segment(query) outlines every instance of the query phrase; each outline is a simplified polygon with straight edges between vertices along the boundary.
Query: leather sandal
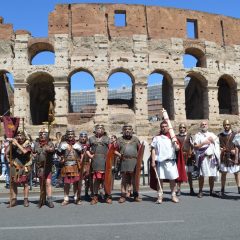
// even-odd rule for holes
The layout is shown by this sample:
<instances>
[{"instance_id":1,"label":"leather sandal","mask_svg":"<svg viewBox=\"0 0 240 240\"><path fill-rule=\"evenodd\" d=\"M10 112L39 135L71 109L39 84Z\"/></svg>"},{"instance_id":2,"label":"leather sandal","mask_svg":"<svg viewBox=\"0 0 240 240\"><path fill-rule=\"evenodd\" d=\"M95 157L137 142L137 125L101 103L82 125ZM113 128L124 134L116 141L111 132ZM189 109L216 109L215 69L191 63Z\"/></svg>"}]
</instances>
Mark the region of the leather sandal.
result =
<instances>
[{"instance_id":1,"label":"leather sandal","mask_svg":"<svg viewBox=\"0 0 240 240\"><path fill-rule=\"evenodd\" d=\"M65 206L69 204L69 201L65 200L61 203L61 206Z\"/></svg>"},{"instance_id":2,"label":"leather sandal","mask_svg":"<svg viewBox=\"0 0 240 240\"><path fill-rule=\"evenodd\" d=\"M138 197L134 197L134 202L141 202L143 200L141 198L137 196Z\"/></svg>"},{"instance_id":3,"label":"leather sandal","mask_svg":"<svg viewBox=\"0 0 240 240\"><path fill-rule=\"evenodd\" d=\"M81 199L78 199L73 202L77 205L81 205L82 203Z\"/></svg>"},{"instance_id":4,"label":"leather sandal","mask_svg":"<svg viewBox=\"0 0 240 240\"><path fill-rule=\"evenodd\" d=\"M112 204L112 199L111 198L107 198L106 201L107 204Z\"/></svg>"},{"instance_id":5,"label":"leather sandal","mask_svg":"<svg viewBox=\"0 0 240 240\"><path fill-rule=\"evenodd\" d=\"M158 198L156 202L154 203L158 204L161 204L163 201L163 197L162 196L158 196Z\"/></svg>"},{"instance_id":6,"label":"leather sandal","mask_svg":"<svg viewBox=\"0 0 240 240\"><path fill-rule=\"evenodd\" d=\"M177 203L179 203L179 200L175 194L173 197L172 195L172 202Z\"/></svg>"},{"instance_id":7,"label":"leather sandal","mask_svg":"<svg viewBox=\"0 0 240 240\"><path fill-rule=\"evenodd\" d=\"M13 198L9 203L7 207L8 208L15 207L17 204L17 199L15 198Z\"/></svg>"},{"instance_id":8,"label":"leather sandal","mask_svg":"<svg viewBox=\"0 0 240 240\"><path fill-rule=\"evenodd\" d=\"M98 202L98 196L94 196L91 201L90 204L93 205L97 204Z\"/></svg>"},{"instance_id":9,"label":"leather sandal","mask_svg":"<svg viewBox=\"0 0 240 240\"><path fill-rule=\"evenodd\" d=\"M29 207L29 203L28 198L24 198L24 207Z\"/></svg>"},{"instance_id":10,"label":"leather sandal","mask_svg":"<svg viewBox=\"0 0 240 240\"><path fill-rule=\"evenodd\" d=\"M199 192L197 196L198 198L202 198L203 196L203 192Z\"/></svg>"},{"instance_id":11,"label":"leather sandal","mask_svg":"<svg viewBox=\"0 0 240 240\"><path fill-rule=\"evenodd\" d=\"M122 203L126 202L126 198L122 196L121 196L118 201L118 203Z\"/></svg>"}]
</instances>

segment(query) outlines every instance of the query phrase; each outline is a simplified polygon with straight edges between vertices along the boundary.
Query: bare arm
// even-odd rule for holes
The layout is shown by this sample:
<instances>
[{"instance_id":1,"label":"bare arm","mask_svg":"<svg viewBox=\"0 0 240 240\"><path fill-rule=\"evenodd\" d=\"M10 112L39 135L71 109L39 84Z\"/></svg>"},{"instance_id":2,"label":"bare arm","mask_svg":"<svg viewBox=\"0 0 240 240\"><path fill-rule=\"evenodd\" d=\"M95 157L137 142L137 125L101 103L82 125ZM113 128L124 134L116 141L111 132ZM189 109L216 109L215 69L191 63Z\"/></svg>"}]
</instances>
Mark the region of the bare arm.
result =
<instances>
[{"instance_id":1,"label":"bare arm","mask_svg":"<svg viewBox=\"0 0 240 240\"><path fill-rule=\"evenodd\" d=\"M152 167L156 167L155 163L156 157L156 153L155 148L152 147L151 150L151 165Z\"/></svg>"}]
</instances>

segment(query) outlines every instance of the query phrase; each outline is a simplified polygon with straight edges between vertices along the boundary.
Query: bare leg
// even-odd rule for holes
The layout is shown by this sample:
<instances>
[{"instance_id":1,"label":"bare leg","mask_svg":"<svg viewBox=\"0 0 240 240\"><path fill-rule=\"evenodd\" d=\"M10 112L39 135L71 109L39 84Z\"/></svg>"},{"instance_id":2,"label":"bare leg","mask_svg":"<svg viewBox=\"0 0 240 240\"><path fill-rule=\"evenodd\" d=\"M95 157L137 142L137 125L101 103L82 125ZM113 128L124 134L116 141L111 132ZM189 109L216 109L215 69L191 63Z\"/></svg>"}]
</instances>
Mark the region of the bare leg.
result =
<instances>
[{"instance_id":1,"label":"bare leg","mask_svg":"<svg viewBox=\"0 0 240 240\"><path fill-rule=\"evenodd\" d=\"M234 174L235 176L236 183L238 188L238 192L240 195L240 173L239 172Z\"/></svg>"},{"instance_id":2,"label":"bare leg","mask_svg":"<svg viewBox=\"0 0 240 240\"><path fill-rule=\"evenodd\" d=\"M52 195L52 190L51 179L46 179L46 191L47 197L53 196Z\"/></svg>"},{"instance_id":3,"label":"bare leg","mask_svg":"<svg viewBox=\"0 0 240 240\"><path fill-rule=\"evenodd\" d=\"M199 176L199 191L198 196L200 199L203 195L202 191L204 183L204 176Z\"/></svg>"},{"instance_id":4,"label":"bare leg","mask_svg":"<svg viewBox=\"0 0 240 240\"><path fill-rule=\"evenodd\" d=\"M221 175L221 193L224 194L225 188L226 178L227 172L222 172Z\"/></svg>"}]
</instances>

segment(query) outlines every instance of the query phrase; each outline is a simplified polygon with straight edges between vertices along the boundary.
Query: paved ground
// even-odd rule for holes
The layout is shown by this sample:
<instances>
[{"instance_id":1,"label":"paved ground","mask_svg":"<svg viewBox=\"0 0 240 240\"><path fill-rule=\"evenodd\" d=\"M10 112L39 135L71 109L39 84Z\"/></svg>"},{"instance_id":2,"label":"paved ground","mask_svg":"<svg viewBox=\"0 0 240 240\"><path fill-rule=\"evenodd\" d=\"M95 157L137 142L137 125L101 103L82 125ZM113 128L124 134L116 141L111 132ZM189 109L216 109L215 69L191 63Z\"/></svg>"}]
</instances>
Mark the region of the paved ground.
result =
<instances>
[{"instance_id":1,"label":"paved ground","mask_svg":"<svg viewBox=\"0 0 240 240\"><path fill-rule=\"evenodd\" d=\"M161 205L154 204L156 193L147 189L142 189L141 192L143 199L142 203L127 202L121 205L117 203L118 193L114 192L113 197L114 201L112 205L108 205L104 203L100 203L95 206L91 206L88 202L83 202L82 206L78 206L71 204L65 207L61 207L62 193L54 193L55 205L55 209L50 209L45 206L40 209L37 208L37 203L38 197L31 196L30 208L25 208L21 205L10 209L6 208L8 198L0 197L0 239L7 240L17 239L32 240L56 239L60 240L67 239L89 239L110 240L117 239L136 240L167 239L171 240L176 239L180 240L197 239L238 239L240 234L239 225L240 213L239 209L240 205L240 195L236 193L236 187L227 187L227 199L219 199L208 196L207 190L204 197L200 199L188 196L188 190L183 190L183 194L180 198L180 204L175 204L171 202L169 192L165 193L164 203Z\"/></svg>"}]
</instances>

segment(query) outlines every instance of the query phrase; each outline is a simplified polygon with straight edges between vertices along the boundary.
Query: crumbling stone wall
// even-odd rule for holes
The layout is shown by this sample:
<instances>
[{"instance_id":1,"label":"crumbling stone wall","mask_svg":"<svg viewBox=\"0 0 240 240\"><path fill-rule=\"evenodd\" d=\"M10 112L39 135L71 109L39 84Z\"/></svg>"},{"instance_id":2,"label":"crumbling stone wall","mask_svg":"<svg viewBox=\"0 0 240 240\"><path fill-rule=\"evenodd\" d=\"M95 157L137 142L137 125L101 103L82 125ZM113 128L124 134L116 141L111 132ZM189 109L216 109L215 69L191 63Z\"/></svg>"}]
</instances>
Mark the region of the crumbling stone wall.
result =
<instances>
[{"instance_id":1,"label":"crumbling stone wall","mask_svg":"<svg viewBox=\"0 0 240 240\"><path fill-rule=\"evenodd\" d=\"M133 88L133 112L136 124L136 132L140 135L147 134L148 120L147 97L147 80L149 75L156 72L164 75L163 106L168 109L170 117L177 122L189 119L209 118L212 122L221 118L223 111L218 109L227 107L221 103L231 100L228 114L239 114L240 93L239 89L240 77L240 20L225 16L187 10L138 5L100 4L65 4L56 6L55 10L49 14L49 38L33 38L30 33L24 30L13 31L12 25L6 24L0 18L0 69L12 73L15 81L14 108L14 115L25 117L29 124L33 123L31 113L30 84L40 72L51 76L54 90L56 117L58 122L68 124L67 116L69 111L69 82L72 75L76 72L81 70L89 72L94 78L96 91L96 107L95 122L108 123L111 114L108 110L108 79L111 74L119 71L127 73L132 78ZM33 57L38 53L45 50L55 52L55 65L34 66L30 64ZM185 69L183 65L183 57L185 53L195 56L198 60L197 67ZM195 23L197 35L195 39L187 38L186 22L190 20ZM126 14L126 26L118 27L114 25L114 16L118 13ZM231 96L223 100L223 93L217 91L226 83L229 87ZM184 80L186 76L190 76L192 82L187 89ZM198 98L193 90L200 94ZM190 93L195 97L191 99Z\"/></svg>"}]
</instances>

